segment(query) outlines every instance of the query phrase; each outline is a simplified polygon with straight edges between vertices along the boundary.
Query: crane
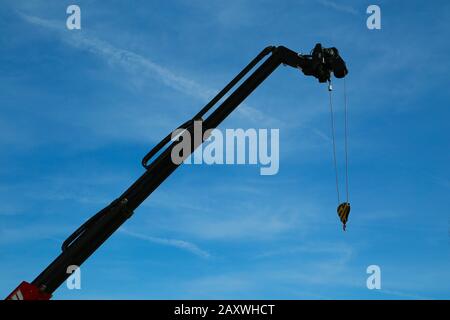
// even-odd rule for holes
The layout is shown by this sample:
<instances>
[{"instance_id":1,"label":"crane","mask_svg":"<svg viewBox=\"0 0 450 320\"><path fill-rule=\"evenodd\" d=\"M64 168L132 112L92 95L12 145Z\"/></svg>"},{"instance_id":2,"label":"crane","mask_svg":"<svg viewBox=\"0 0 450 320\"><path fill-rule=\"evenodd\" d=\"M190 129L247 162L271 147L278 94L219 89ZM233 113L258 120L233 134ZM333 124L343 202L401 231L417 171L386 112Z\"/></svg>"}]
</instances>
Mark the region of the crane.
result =
<instances>
[{"instance_id":1,"label":"crane","mask_svg":"<svg viewBox=\"0 0 450 320\"><path fill-rule=\"evenodd\" d=\"M14 300L49 300L53 293L70 275L67 271L69 266L80 266L124 223L132 216L134 212L151 193L175 171L180 164L171 160L171 151L180 141L173 140L170 133L145 155L141 162L146 171L121 195L86 221L65 240L62 245L62 252L30 283L24 281L5 299ZM193 133L195 121L201 121L203 131L216 128L277 68L282 65L300 69L304 75L317 78L320 83L330 82L332 73L337 78L344 78L348 73L346 65L335 47L325 48L319 42L309 54L301 54L282 46L269 46L265 48L229 83L191 119L182 124L179 128L186 132ZM345 226L350 208L349 202L344 202L338 206L338 214ZM211 112L212 108L258 64L260 65L218 106ZM203 141L199 143L192 142L191 154Z\"/></svg>"}]
</instances>

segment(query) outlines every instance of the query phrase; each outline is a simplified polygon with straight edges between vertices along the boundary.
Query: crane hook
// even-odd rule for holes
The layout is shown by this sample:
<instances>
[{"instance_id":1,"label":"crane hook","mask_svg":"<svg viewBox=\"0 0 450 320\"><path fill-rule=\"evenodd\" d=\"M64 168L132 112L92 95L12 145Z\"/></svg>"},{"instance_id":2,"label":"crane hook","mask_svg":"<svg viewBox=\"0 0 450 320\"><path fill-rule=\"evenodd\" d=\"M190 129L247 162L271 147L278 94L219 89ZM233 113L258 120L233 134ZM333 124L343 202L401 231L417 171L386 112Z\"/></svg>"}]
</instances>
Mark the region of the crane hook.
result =
<instances>
[{"instance_id":1,"label":"crane hook","mask_svg":"<svg viewBox=\"0 0 450 320\"><path fill-rule=\"evenodd\" d=\"M337 211L338 215L340 219L343 224L343 230L345 231L346 229L346 225L350 211L351 207L350 208L350 203L347 202L343 202L338 206Z\"/></svg>"}]
</instances>

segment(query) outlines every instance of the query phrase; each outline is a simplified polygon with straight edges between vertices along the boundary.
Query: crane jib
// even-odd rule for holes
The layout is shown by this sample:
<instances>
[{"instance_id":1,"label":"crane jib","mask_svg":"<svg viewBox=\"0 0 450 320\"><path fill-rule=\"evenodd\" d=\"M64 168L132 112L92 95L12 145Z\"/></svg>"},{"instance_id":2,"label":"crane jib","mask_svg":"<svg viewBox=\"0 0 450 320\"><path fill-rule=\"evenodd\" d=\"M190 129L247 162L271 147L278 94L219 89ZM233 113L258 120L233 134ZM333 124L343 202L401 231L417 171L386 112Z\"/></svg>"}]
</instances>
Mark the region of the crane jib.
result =
<instances>
[{"instance_id":1,"label":"crane jib","mask_svg":"<svg viewBox=\"0 0 450 320\"><path fill-rule=\"evenodd\" d=\"M146 155L142 161L146 171L119 197L80 226L63 244L61 253L31 284L25 283L24 288L40 290L41 297L50 298L52 293L68 278L67 267L74 265L79 266L107 240L133 213L135 209L173 173L180 164L174 163L171 158L171 151L177 142L170 143L170 134ZM180 127L185 130L193 130L192 123L196 120L202 119L203 130L215 129L281 64L300 69L305 75L315 77L322 83L330 80L332 73L338 78L344 78L348 73L345 63L340 56L336 48L324 48L318 43L310 55L299 54L283 46L270 46L261 51L246 67L197 114ZM263 60L267 55L268 57L218 106L213 111L212 109L237 83ZM211 113L203 120L208 112Z\"/></svg>"}]
</instances>

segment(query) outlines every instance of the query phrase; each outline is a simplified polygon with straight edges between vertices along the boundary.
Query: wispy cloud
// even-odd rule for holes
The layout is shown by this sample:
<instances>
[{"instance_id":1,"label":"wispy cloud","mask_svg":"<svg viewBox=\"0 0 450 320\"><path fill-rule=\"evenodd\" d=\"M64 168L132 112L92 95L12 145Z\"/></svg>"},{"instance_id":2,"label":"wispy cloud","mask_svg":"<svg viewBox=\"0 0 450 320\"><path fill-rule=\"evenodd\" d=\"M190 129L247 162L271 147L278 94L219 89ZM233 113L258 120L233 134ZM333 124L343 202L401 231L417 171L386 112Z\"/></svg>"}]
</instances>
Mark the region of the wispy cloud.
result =
<instances>
[{"instance_id":1,"label":"wispy cloud","mask_svg":"<svg viewBox=\"0 0 450 320\"><path fill-rule=\"evenodd\" d=\"M257 241L267 241L293 234L297 237L304 237L311 232L310 228L323 223L327 216L327 205L318 205L312 200L301 197L297 194L290 196L279 193L276 189L280 184L289 185L295 189L298 180L264 180L241 177L237 180L231 175L229 179L225 177L221 179L220 183L204 185L181 181L177 186L182 192L165 188L158 190L151 200L144 203L142 210L151 210L157 208L164 211L164 215L157 217L157 221L153 218L146 223L146 227L171 232L209 241L233 242L238 240ZM268 193L273 201L267 198Z\"/></svg>"},{"instance_id":2,"label":"wispy cloud","mask_svg":"<svg viewBox=\"0 0 450 320\"><path fill-rule=\"evenodd\" d=\"M177 91L203 101L207 101L213 97L218 91L205 86L187 77L180 75L153 61L149 57L145 57L129 50L119 48L107 42L91 36L83 31L82 33L76 32L69 35L65 34L60 38L68 45L81 49L86 50L95 55L100 57L111 64L120 66L129 72L135 74L141 78L143 74L151 76L165 85ZM278 119L267 115L264 112L243 103L237 111L241 116L254 121L260 122L264 125L279 127L282 122ZM23 19L32 24L58 32L64 32L64 24L34 16L24 14L20 14Z\"/></svg>"},{"instance_id":3,"label":"wispy cloud","mask_svg":"<svg viewBox=\"0 0 450 320\"><path fill-rule=\"evenodd\" d=\"M432 298L427 296L419 295L412 293L411 293L400 291L391 290L381 289L381 293L398 297L404 299L413 299L426 300L430 300L434 298Z\"/></svg>"},{"instance_id":4,"label":"wispy cloud","mask_svg":"<svg viewBox=\"0 0 450 320\"><path fill-rule=\"evenodd\" d=\"M298 255L299 253L314 254L324 254L324 253L328 255L333 254L338 254L341 258L339 265L347 262L351 257L353 253L353 249L351 246L347 245L332 243L305 243L305 244L294 246L287 246L278 248L275 250L265 251L255 256L256 259L263 258L270 258L276 256L281 256Z\"/></svg>"},{"instance_id":5,"label":"wispy cloud","mask_svg":"<svg viewBox=\"0 0 450 320\"><path fill-rule=\"evenodd\" d=\"M175 239L161 238L157 237L149 236L139 233L129 231L125 229L121 228L119 232L138 239L147 241L153 243L158 244L175 247L192 253L202 258L209 258L211 255L207 251L203 250L193 243L182 240Z\"/></svg>"},{"instance_id":6,"label":"wispy cloud","mask_svg":"<svg viewBox=\"0 0 450 320\"><path fill-rule=\"evenodd\" d=\"M157 226L162 229L209 241L213 240L217 241L232 242L238 240L264 241L277 238L292 232L304 236L309 232L308 227L318 220L320 215L316 214L317 209L313 209L307 204L295 208L293 204L280 206L279 202L270 204L266 202L249 204L239 200L234 200L227 203L222 200L203 201L200 194L199 202L203 203L201 210L193 209L186 210L185 199L177 197L177 201L170 203L170 198L160 194L158 196L159 200L150 201L149 205L155 205L166 210L164 217L160 217ZM148 221L148 228L155 228L155 224ZM179 216L180 207L185 211L185 215ZM232 192L228 197L233 197Z\"/></svg>"},{"instance_id":7,"label":"wispy cloud","mask_svg":"<svg viewBox=\"0 0 450 320\"><path fill-rule=\"evenodd\" d=\"M42 240L53 240L62 238L70 232L68 228L62 225L50 224L45 225L41 224L34 224L32 225L24 224L18 227L13 227L9 226L0 228L0 246L4 245L9 246L13 244L24 243L28 243L37 241Z\"/></svg>"},{"instance_id":8,"label":"wispy cloud","mask_svg":"<svg viewBox=\"0 0 450 320\"><path fill-rule=\"evenodd\" d=\"M253 275L236 273L234 274L222 274L210 275L187 281L182 284L185 292L193 294L192 298L199 296L204 299L218 299L227 297L231 293L236 297L236 292L241 292L241 293L254 291L259 281L254 280Z\"/></svg>"},{"instance_id":9,"label":"wispy cloud","mask_svg":"<svg viewBox=\"0 0 450 320\"><path fill-rule=\"evenodd\" d=\"M355 277L356 272L349 272L350 268L354 271L351 261L353 249L349 246L325 243L304 245L300 250L310 253L320 256L319 262L314 262L309 258L296 252L287 253L284 249L285 258L275 253L276 257L269 258L262 263L253 263L250 269L244 268L236 272L231 273L227 272L207 275L186 282L181 284L185 291L190 292L197 297L200 291L203 298L212 299L222 299L230 297L236 298L236 294L240 298L254 297L254 292L264 292L266 287L271 285L275 287L282 285L283 291L274 290L266 295L272 299L284 299L293 294L298 298L307 298L313 295L303 292L298 292L298 287L307 290L313 287L320 290L339 287L343 290L355 289L364 290L364 277ZM330 291L320 298L326 298L332 292ZM287 257L290 263L285 263Z\"/></svg>"},{"instance_id":10,"label":"wispy cloud","mask_svg":"<svg viewBox=\"0 0 450 320\"><path fill-rule=\"evenodd\" d=\"M105 41L89 36L83 31L83 33L72 33L61 38L69 45L77 48L86 50L102 58L110 63L122 66L128 71L133 72L144 72L154 75L157 79L161 81L166 85L180 92L202 99L206 99L214 94L214 91L207 88L185 77L178 75L166 68L154 62L149 57L144 57L131 51L116 47ZM64 25L55 21L44 19L38 17L22 14L23 19L32 24L56 31L64 32Z\"/></svg>"},{"instance_id":11,"label":"wispy cloud","mask_svg":"<svg viewBox=\"0 0 450 320\"><path fill-rule=\"evenodd\" d=\"M358 13L358 11L354 8L351 6L347 5L343 5L343 4L328 0L318 0L319 3L329 8L331 8L338 11L347 13L355 15L359 14Z\"/></svg>"}]
</instances>

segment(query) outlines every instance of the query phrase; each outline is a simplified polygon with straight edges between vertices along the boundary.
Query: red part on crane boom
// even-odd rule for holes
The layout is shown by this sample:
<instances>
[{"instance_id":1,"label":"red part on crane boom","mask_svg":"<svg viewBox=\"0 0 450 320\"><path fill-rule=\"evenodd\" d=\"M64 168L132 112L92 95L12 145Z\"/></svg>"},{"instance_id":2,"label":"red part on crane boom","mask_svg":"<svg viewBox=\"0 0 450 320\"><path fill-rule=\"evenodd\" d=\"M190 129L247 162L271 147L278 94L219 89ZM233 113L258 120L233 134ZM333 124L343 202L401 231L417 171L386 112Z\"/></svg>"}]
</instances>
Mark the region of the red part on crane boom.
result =
<instances>
[{"instance_id":1,"label":"red part on crane boom","mask_svg":"<svg viewBox=\"0 0 450 320\"><path fill-rule=\"evenodd\" d=\"M24 281L5 299L8 300L49 300L53 296L50 294L42 291L37 287L25 281Z\"/></svg>"}]
</instances>

